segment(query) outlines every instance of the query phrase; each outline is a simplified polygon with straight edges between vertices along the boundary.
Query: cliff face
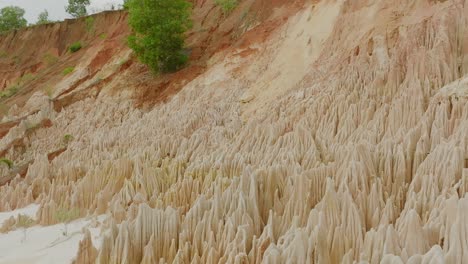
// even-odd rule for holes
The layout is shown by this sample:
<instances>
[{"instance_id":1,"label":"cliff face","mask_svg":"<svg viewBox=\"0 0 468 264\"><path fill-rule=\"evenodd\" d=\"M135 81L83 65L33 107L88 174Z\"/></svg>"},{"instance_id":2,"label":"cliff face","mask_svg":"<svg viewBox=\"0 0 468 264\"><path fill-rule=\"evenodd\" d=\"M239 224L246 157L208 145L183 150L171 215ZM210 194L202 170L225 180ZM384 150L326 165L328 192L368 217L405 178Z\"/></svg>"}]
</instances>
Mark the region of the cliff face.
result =
<instances>
[{"instance_id":1,"label":"cliff face","mask_svg":"<svg viewBox=\"0 0 468 264\"><path fill-rule=\"evenodd\" d=\"M2 104L7 108L15 105L22 107L35 93L40 92L48 95L52 100L56 97L54 93L60 94L62 89L69 89L87 80L100 78L98 74L104 66L110 63L115 56L120 57L129 50L125 44L126 37L129 33L125 12L105 12L101 14L75 20L67 20L63 22L31 27L10 33L0 37L0 87L2 91ZM82 46L81 50L73 53L68 50L73 43L78 43ZM6 110L2 110L1 116L6 115Z\"/></svg>"},{"instance_id":2,"label":"cliff face","mask_svg":"<svg viewBox=\"0 0 468 264\"><path fill-rule=\"evenodd\" d=\"M5 99L5 105L17 104L5 112L0 149L2 156L14 162L12 167L0 166L0 211L24 212L19 209L37 203L36 225L28 229L33 234L64 221L63 215L78 218L74 225L103 232L76 231L80 238L67 254L78 263L96 259L97 263L389 263L468 263L467 233L468 149L468 0L429 1L331 0L299 2L273 1L274 7L267 9L265 1L243 1L231 15L223 15L212 1L194 1L194 28L188 35L188 45L192 52L191 64L178 73L155 77L134 60L122 41L129 30L124 25L125 13L102 14L101 21L114 21L105 40L79 33L90 44L77 54L64 54L65 40L57 40L40 52L55 49L60 60L77 62L74 72L65 76L57 69L53 78L53 91L48 94L35 84ZM0 255L0 261L25 260L36 255L33 236L27 246L11 243L9 254ZM25 43L13 45L12 39L40 34L33 28L0 40L1 47L33 45ZM60 240L46 248L51 255L66 242ZM32 250L23 259L14 257L24 247ZM69 22L46 27L55 33ZM13 232L0 235L0 244L17 233ZM1 67L4 77L19 74ZM15 218L5 223L9 230L15 229ZM5 84L15 78L5 77ZM31 55L31 65L37 59Z\"/></svg>"},{"instance_id":3,"label":"cliff face","mask_svg":"<svg viewBox=\"0 0 468 264\"><path fill-rule=\"evenodd\" d=\"M2 54L0 78L2 80L1 87L4 88L16 79L26 74L35 74L50 67L54 63L76 62L79 56L74 54L70 54L68 48L73 43L80 42L87 49L91 49L111 40L117 40L122 41L129 31L126 22L126 12L105 12L98 15L72 20L66 20L63 22L30 27L26 29L12 32L0 37L0 50Z\"/></svg>"}]
</instances>

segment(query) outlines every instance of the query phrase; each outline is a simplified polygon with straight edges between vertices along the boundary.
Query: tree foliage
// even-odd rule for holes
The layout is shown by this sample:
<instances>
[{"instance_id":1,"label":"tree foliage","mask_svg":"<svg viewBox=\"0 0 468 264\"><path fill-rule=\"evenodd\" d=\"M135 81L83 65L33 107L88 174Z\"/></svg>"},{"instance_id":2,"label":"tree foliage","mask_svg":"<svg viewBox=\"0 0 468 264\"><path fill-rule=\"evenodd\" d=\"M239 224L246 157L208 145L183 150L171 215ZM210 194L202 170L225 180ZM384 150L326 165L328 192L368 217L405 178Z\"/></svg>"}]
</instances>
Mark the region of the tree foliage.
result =
<instances>
[{"instance_id":1,"label":"tree foliage","mask_svg":"<svg viewBox=\"0 0 468 264\"><path fill-rule=\"evenodd\" d=\"M68 6L65 7L65 8L67 12L68 13L75 18L77 18L82 17L87 15L87 11L86 7L90 4L90 0L68 0Z\"/></svg>"},{"instance_id":2,"label":"tree foliage","mask_svg":"<svg viewBox=\"0 0 468 264\"><path fill-rule=\"evenodd\" d=\"M38 19L36 24L40 25L43 24L47 24L52 22L53 21L49 20L49 14L47 10L45 10L38 15Z\"/></svg>"},{"instance_id":3,"label":"tree foliage","mask_svg":"<svg viewBox=\"0 0 468 264\"><path fill-rule=\"evenodd\" d=\"M140 60L151 68L154 73L175 71L181 68L188 60L188 56L184 50L185 33L191 26L191 4L185 0L129 0L125 3L129 11L129 24L133 29L133 34L128 38L129 45L134 51Z\"/></svg>"},{"instance_id":4,"label":"tree foliage","mask_svg":"<svg viewBox=\"0 0 468 264\"><path fill-rule=\"evenodd\" d=\"M216 4L222 8L224 14L228 14L232 12L237 6L238 5L238 1L236 0L215 0L215 4Z\"/></svg>"},{"instance_id":5,"label":"tree foliage","mask_svg":"<svg viewBox=\"0 0 468 264\"><path fill-rule=\"evenodd\" d=\"M19 7L15 6L9 6L1 9L0 10L0 33L6 32L12 30L21 28L26 26L27 22L25 18L24 19L25 10Z\"/></svg>"}]
</instances>

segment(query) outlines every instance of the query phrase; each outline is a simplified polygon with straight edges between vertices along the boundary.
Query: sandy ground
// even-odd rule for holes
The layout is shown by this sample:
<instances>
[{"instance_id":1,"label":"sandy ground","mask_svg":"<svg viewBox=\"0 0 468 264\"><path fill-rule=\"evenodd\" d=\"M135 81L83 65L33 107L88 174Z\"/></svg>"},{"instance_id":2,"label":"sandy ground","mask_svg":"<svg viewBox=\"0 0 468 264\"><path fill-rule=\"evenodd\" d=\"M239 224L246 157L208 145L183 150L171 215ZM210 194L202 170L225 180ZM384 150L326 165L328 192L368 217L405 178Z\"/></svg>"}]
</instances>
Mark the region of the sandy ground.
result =
<instances>
[{"instance_id":1,"label":"sandy ground","mask_svg":"<svg viewBox=\"0 0 468 264\"><path fill-rule=\"evenodd\" d=\"M68 234L64 236L65 224L60 224L49 226L35 226L25 229L20 229L9 232L5 234L0 234L0 264L18 264L22 263L47 264L56 264L71 263L78 250L79 241L83 238L85 229L90 226L92 220L79 219L68 224ZM20 214L26 215L34 217L39 207L38 205L34 204L24 208L8 212L0 213L0 223L11 217ZM93 244L98 246L102 243L99 237L100 228L89 228L92 235ZM99 216L98 221L102 222L106 216Z\"/></svg>"}]
</instances>

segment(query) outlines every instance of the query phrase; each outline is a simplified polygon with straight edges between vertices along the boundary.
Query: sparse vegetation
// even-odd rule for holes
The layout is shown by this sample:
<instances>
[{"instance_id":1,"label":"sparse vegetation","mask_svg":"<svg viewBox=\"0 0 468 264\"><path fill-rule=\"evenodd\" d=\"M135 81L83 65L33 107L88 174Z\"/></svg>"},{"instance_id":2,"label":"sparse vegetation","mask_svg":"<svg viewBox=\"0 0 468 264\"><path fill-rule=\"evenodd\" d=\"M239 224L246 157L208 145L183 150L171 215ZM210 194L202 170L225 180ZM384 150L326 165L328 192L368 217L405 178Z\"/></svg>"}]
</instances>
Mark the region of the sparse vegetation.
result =
<instances>
[{"instance_id":1,"label":"sparse vegetation","mask_svg":"<svg viewBox=\"0 0 468 264\"><path fill-rule=\"evenodd\" d=\"M90 33L94 32L94 18L90 16L85 19L86 30L89 34Z\"/></svg>"},{"instance_id":2,"label":"sparse vegetation","mask_svg":"<svg viewBox=\"0 0 468 264\"><path fill-rule=\"evenodd\" d=\"M8 166L9 170L10 169L14 166L14 163L10 160L6 158L0 158L0 163L2 163Z\"/></svg>"},{"instance_id":3,"label":"sparse vegetation","mask_svg":"<svg viewBox=\"0 0 468 264\"><path fill-rule=\"evenodd\" d=\"M48 66L50 66L54 64L58 61L58 57L55 56L49 53L45 55L44 56L44 60Z\"/></svg>"},{"instance_id":4,"label":"sparse vegetation","mask_svg":"<svg viewBox=\"0 0 468 264\"><path fill-rule=\"evenodd\" d=\"M236 8L238 4L238 0L215 0L215 4L221 7L222 10L225 15L230 13Z\"/></svg>"},{"instance_id":5,"label":"sparse vegetation","mask_svg":"<svg viewBox=\"0 0 468 264\"><path fill-rule=\"evenodd\" d=\"M17 218L16 224L16 228L28 228L32 226L35 222L31 217L27 215L19 214Z\"/></svg>"},{"instance_id":6,"label":"sparse vegetation","mask_svg":"<svg viewBox=\"0 0 468 264\"><path fill-rule=\"evenodd\" d=\"M35 79L37 77L33 74L31 73L27 73L25 74L19 79L18 84L18 85L22 85L27 82Z\"/></svg>"},{"instance_id":7,"label":"sparse vegetation","mask_svg":"<svg viewBox=\"0 0 468 264\"><path fill-rule=\"evenodd\" d=\"M65 68L62 72L63 75L67 75L73 72L75 69L74 67L69 67Z\"/></svg>"},{"instance_id":8,"label":"sparse vegetation","mask_svg":"<svg viewBox=\"0 0 468 264\"><path fill-rule=\"evenodd\" d=\"M102 39L106 39L107 38L107 34L103 33L98 36Z\"/></svg>"},{"instance_id":9,"label":"sparse vegetation","mask_svg":"<svg viewBox=\"0 0 468 264\"><path fill-rule=\"evenodd\" d=\"M44 88L44 93L50 98L48 99L52 99L53 95L53 92L54 90L52 86L46 86L48 87Z\"/></svg>"},{"instance_id":10,"label":"sparse vegetation","mask_svg":"<svg viewBox=\"0 0 468 264\"><path fill-rule=\"evenodd\" d=\"M65 134L63 138L63 142L66 146L67 145L72 141L73 141L74 137L73 136L69 134Z\"/></svg>"},{"instance_id":11,"label":"sparse vegetation","mask_svg":"<svg viewBox=\"0 0 468 264\"><path fill-rule=\"evenodd\" d=\"M13 58L12 58L15 64L15 65L19 65L21 61L21 60L20 56L16 55L14 55Z\"/></svg>"},{"instance_id":12,"label":"sparse vegetation","mask_svg":"<svg viewBox=\"0 0 468 264\"><path fill-rule=\"evenodd\" d=\"M78 51L82 48L82 46L81 42L76 42L72 44L71 44L69 48L69 51L72 53L74 53Z\"/></svg>"},{"instance_id":13,"label":"sparse vegetation","mask_svg":"<svg viewBox=\"0 0 468 264\"><path fill-rule=\"evenodd\" d=\"M28 215L18 214L16 221L15 227L19 229L20 227L23 231L23 235L22 242L26 241L27 237L27 231L26 229L34 225L35 221L29 216Z\"/></svg>"},{"instance_id":14,"label":"sparse vegetation","mask_svg":"<svg viewBox=\"0 0 468 264\"><path fill-rule=\"evenodd\" d=\"M1 52L0 50L0 58L7 58L8 57L8 53L7 52L2 50Z\"/></svg>"},{"instance_id":15,"label":"sparse vegetation","mask_svg":"<svg viewBox=\"0 0 468 264\"><path fill-rule=\"evenodd\" d=\"M158 1L148 0L130 0L125 3L129 10L129 24L132 28L134 33L129 37L128 41L129 47L133 49L140 61L148 65L152 71L156 73L163 72L169 72L179 70L188 60L188 56L184 49L185 32L191 27L190 13L191 5L187 0L162 0Z\"/></svg>"},{"instance_id":16,"label":"sparse vegetation","mask_svg":"<svg viewBox=\"0 0 468 264\"><path fill-rule=\"evenodd\" d=\"M27 73L17 80L17 82L9 87L2 91L0 91L0 99L7 98L11 97L16 94L25 83L32 80L36 78L37 77L33 74L31 73Z\"/></svg>"},{"instance_id":17,"label":"sparse vegetation","mask_svg":"<svg viewBox=\"0 0 468 264\"><path fill-rule=\"evenodd\" d=\"M61 207L56 211L55 216L55 220L60 223L64 223L64 228L63 235L66 236L68 235L68 223L76 219L80 216L80 212L79 209L68 209Z\"/></svg>"},{"instance_id":18,"label":"sparse vegetation","mask_svg":"<svg viewBox=\"0 0 468 264\"><path fill-rule=\"evenodd\" d=\"M19 85L15 84L6 89L2 91L0 91L0 97L1 99L6 98L8 98L16 94L19 90Z\"/></svg>"},{"instance_id":19,"label":"sparse vegetation","mask_svg":"<svg viewBox=\"0 0 468 264\"><path fill-rule=\"evenodd\" d=\"M49 14L47 10L45 10L38 15L38 19L36 24L38 25L47 24L52 22L49 18Z\"/></svg>"}]
</instances>

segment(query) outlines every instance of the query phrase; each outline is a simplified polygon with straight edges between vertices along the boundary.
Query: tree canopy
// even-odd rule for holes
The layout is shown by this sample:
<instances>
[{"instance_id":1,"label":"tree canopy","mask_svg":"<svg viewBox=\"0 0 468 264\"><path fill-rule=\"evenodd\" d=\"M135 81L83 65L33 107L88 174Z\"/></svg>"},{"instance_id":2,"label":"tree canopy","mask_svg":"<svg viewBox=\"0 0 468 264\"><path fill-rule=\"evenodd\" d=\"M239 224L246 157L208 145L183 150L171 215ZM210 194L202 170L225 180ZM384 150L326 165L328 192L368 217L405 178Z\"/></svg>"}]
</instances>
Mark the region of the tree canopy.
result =
<instances>
[{"instance_id":1,"label":"tree canopy","mask_svg":"<svg viewBox=\"0 0 468 264\"><path fill-rule=\"evenodd\" d=\"M133 28L133 33L129 38L129 45L134 51L140 60L151 68L153 72L160 72L175 71L181 68L188 60L188 56L184 50L185 33L191 26L191 4L185 0L129 0L124 3L129 11L129 25Z\"/></svg>"},{"instance_id":2,"label":"tree canopy","mask_svg":"<svg viewBox=\"0 0 468 264\"><path fill-rule=\"evenodd\" d=\"M0 10L0 33L3 33L12 30L21 28L27 26L27 22L25 18L24 19L25 10L19 7L15 6L9 6L1 9Z\"/></svg>"},{"instance_id":3,"label":"tree canopy","mask_svg":"<svg viewBox=\"0 0 468 264\"><path fill-rule=\"evenodd\" d=\"M39 14L38 17L37 23L38 25L43 24L51 23L52 22L49 18L49 14L47 10L45 10Z\"/></svg>"},{"instance_id":4,"label":"tree canopy","mask_svg":"<svg viewBox=\"0 0 468 264\"><path fill-rule=\"evenodd\" d=\"M68 13L75 18L77 18L82 17L87 15L87 11L86 7L90 4L90 0L68 0L68 4L65 8L67 12Z\"/></svg>"}]
</instances>

